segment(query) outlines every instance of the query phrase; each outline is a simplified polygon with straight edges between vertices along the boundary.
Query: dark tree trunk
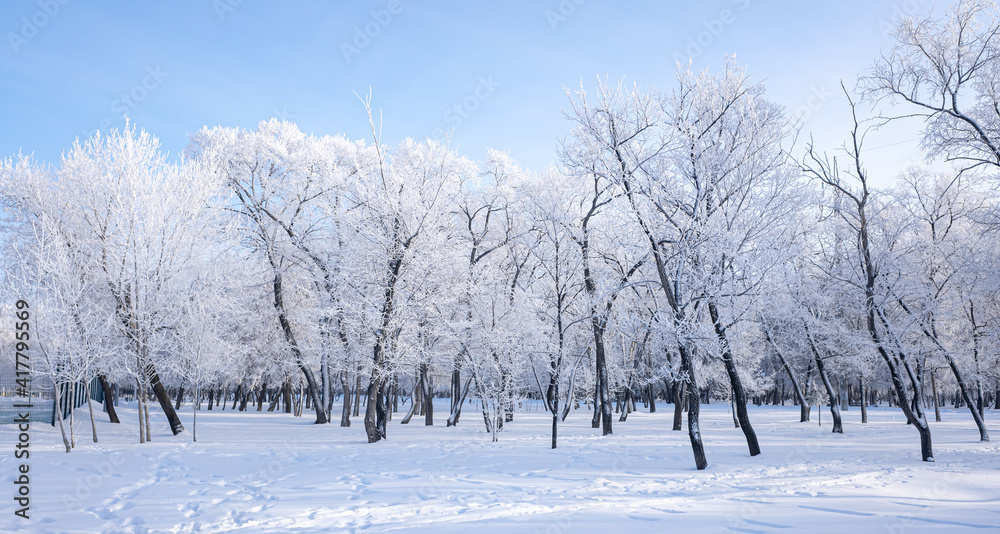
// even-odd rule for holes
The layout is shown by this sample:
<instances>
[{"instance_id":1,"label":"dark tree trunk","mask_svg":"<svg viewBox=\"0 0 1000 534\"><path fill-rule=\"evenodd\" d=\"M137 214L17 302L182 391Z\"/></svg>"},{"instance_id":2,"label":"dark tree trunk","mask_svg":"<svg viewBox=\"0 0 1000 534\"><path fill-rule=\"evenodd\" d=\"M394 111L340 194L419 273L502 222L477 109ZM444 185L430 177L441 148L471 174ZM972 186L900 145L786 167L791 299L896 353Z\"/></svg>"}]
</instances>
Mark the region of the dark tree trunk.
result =
<instances>
[{"instance_id":1,"label":"dark tree trunk","mask_svg":"<svg viewBox=\"0 0 1000 534\"><path fill-rule=\"evenodd\" d=\"M732 410L732 416L735 428L740 428L740 424L736 412L735 406L734 395L730 391L730 406Z\"/></svg>"},{"instance_id":2,"label":"dark tree trunk","mask_svg":"<svg viewBox=\"0 0 1000 534\"><path fill-rule=\"evenodd\" d=\"M360 406L362 394L361 395L362 383L362 378L361 374L362 368L359 364L357 371L355 383L352 416L358 417L360 413Z\"/></svg>"},{"instance_id":3,"label":"dark tree trunk","mask_svg":"<svg viewBox=\"0 0 1000 534\"><path fill-rule=\"evenodd\" d=\"M832 433L843 433L842 421L838 396L826 372L822 359L816 354L817 371L820 377L828 394L829 398L831 415L833 420L833 426Z\"/></svg>"},{"instance_id":4,"label":"dark tree trunk","mask_svg":"<svg viewBox=\"0 0 1000 534\"><path fill-rule=\"evenodd\" d=\"M323 424L328 422L328 418L326 412L323 408L322 404L318 402L318 387L317 382L313 373L305 364L300 362L299 366L305 378L306 384L306 396L307 404L310 404L316 410L316 424Z\"/></svg>"},{"instance_id":5,"label":"dark tree trunk","mask_svg":"<svg viewBox=\"0 0 1000 534\"><path fill-rule=\"evenodd\" d=\"M839 391L839 395L840 407L841 411L849 411L850 400L850 394L849 390L845 386L845 382L840 378L837 379L837 384Z\"/></svg>"},{"instance_id":6,"label":"dark tree trunk","mask_svg":"<svg viewBox=\"0 0 1000 534\"><path fill-rule=\"evenodd\" d=\"M391 422L393 413L392 408L392 400L393 390L395 387L395 381L394 379L387 382L384 388L384 405L386 409L386 419L387 423Z\"/></svg>"},{"instance_id":7,"label":"dark tree trunk","mask_svg":"<svg viewBox=\"0 0 1000 534\"><path fill-rule=\"evenodd\" d=\"M351 427L351 402L352 398L351 393L351 386L347 371L345 370L342 375L343 401L342 406L341 427Z\"/></svg>"},{"instance_id":8,"label":"dark tree trunk","mask_svg":"<svg viewBox=\"0 0 1000 534\"><path fill-rule=\"evenodd\" d=\"M700 408L699 404L700 394L695 377L693 363L685 348L681 348L681 353L682 365L688 368L690 388L687 388L687 396L689 401L688 414L688 424L689 436L696 465L697 470L703 470L707 468L708 464L704 449L703 442L700 432L699 418Z\"/></svg>"},{"instance_id":9,"label":"dark tree trunk","mask_svg":"<svg viewBox=\"0 0 1000 534\"><path fill-rule=\"evenodd\" d=\"M208 410L212 410L215 398L215 392L214 387L209 387L208 398Z\"/></svg>"},{"instance_id":10,"label":"dark tree trunk","mask_svg":"<svg viewBox=\"0 0 1000 534\"><path fill-rule=\"evenodd\" d=\"M418 373L415 379L413 387L410 394L410 403L411 405L407 413L401 421L401 424L408 424L413 416L418 414L419 409L422 404L420 400L421 394L420 374Z\"/></svg>"},{"instance_id":11,"label":"dark tree trunk","mask_svg":"<svg viewBox=\"0 0 1000 534\"><path fill-rule=\"evenodd\" d=\"M889 353L886 342L878 329L877 320L882 319L888 337L892 338L887 319L883 315L876 298L876 290L879 274L877 265L871 254L872 249L868 227L867 206L870 200L867 178L861 159L861 144L855 102L848 96L854 122L851 137L852 166L861 185L860 192L854 193L843 188L836 171L821 165L811 170L814 175L830 187L839 191L852 201L857 211L856 241L861 258L860 265L865 289L864 312L866 328L876 350L887 366L893 388L898 398L898 404L909 422L918 430L922 460L930 462L934 461L929 425L922 413L912 407L910 397L899 366L903 366L910 380L914 398L919 397L921 389L919 379L908 366L907 359L901 348L898 355ZM818 155L810 154L814 161L819 161Z\"/></svg>"},{"instance_id":12,"label":"dark tree trunk","mask_svg":"<svg viewBox=\"0 0 1000 534\"><path fill-rule=\"evenodd\" d=\"M448 423L447 426L452 426L457 425L461 412L472 382L473 378L470 373L470 375L466 380L464 387L459 387L460 395L458 401L453 410L449 415Z\"/></svg>"},{"instance_id":13,"label":"dark tree trunk","mask_svg":"<svg viewBox=\"0 0 1000 534\"><path fill-rule=\"evenodd\" d=\"M272 392L267 412L274 412L279 405L282 398L283 387Z\"/></svg>"},{"instance_id":14,"label":"dark tree trunk","mask_svg":"<svg viewBox=\"0 0 1000 534\"><path fill-rule=\"evenodd\" d=\"M735 404L735 411L741 429L744 433L751 457L761 453L757 437L748 417L745 392L729 345L725 327L721 322L717 307L711 300L708 305L710 314L716 334L723 352L723 360L729 379L733 394L732 397Z\"/></svg>"},{"instance_id":15,"label":"dark tree trunk","mask_svg":"<svg viewBox=\"0 0 1000 534\"><path fill-rule=\"evenodd\" d=\"M989 442L990 438L984 421L980 413L969 392L963 376L960 371L956 363L949 352L943 349L945 348L939 344L939 348L943 351L950 368L957 381L961 398L968 407L976 424L980 434L980 438L982 442Z\"/></svg>"},{"instance_id":16,"label":"dark tree trunk","mask_svg":"<svg viewBox=\"0 0 1000 534\"><path fill-rule=\"evenodd\" d=\"M866 397L866 392L864 380L862 379L859 384L860 398L860 404L862 416L862 423L865 424L868 422L868 417L867 408L868 400Z\"/></svg>"},{"instance_id":17,"label":"dark tree trunk","mask_svg":"<svg viewBox=\"0 0 1000 534\"><path fill-rule=\"evenodd\" d=\"M172 433L176 435L183 431L184 428L175 410L153 364L151 362L147 364L147 370L151 386L159 404L164 412L170 426Z\"/></svg>"},{"instance_id":18,"label":"dark tree trunk","mask_svg":"<svg viewBox=\"0 0 1000 534\"><path fill-rule=\"evenodd\" d=\"M923 461L934 462L930 429L925 417L919 409L919 405L912 402L903 379L903 374L896 362L900 362L910 380L914 399L919 397L921 389L919 381L908 366L905 354L899 352L898 359L887 351L876 326L876 316L879 312L874 302L874 275L869 274L869 280L866 287L866 321L868 330L878 352L888 367L897 406L903 411L908 423L913 425L917 429L920 440L921 454ZM887 323L883 317L883 322L888 330Z\"/></svg>"},{"instance_id":19,"label":"dark tree trunk","mask_svg":"<svg viewBox=\"0 0 1000 534\"><path fill-rule=\"evenodd\" d=\"M328 422L331 417L332 399L332 392L333 388L329 365L329 355L324 352L320 359L320 377L319 375L320 388L318 394L318 398L322 403L327 416ZM325 320L326 326L328 329L329 320Z\"/></svg>"},{"instance_id":20,"label":"dark tree trunk","mask_svg":"<svg viewBox=\"0 0 1000 534\"><path fill-rule=\"evenodd\" d=\"M513 380L509 370L505 368L501 372L502 382L503 386L502 391L503 398L504 422L512 422L514 418L513 387Z\"/></svg>"},{"instance_id":21,"label":"dark tree trunk","mask_svg":"<svg viewBox=\"0 0 1000 534\"><path fill-rule=\"evenodd\" d=\"M451 398L449 416L446 423L448 427L457 425L459 421L464 399L463 390L461 380L461 375L462 355L460 354L455 360L454 364L455 366L451 374Z\"/></svg>"},{"instance_id":22,"label":"dark tree trunk","mask_svg":"<svg viewBox=\"0 0 1000 534\"><path fill-rule=\"evenodd\" d=\"M935 421L940 423L941 419L940 404L940 399L938 395L938 391L936 385L935 373L931 371L931 380L932 390L933 402L935 413Z\"/></svg>"},{"instance_id":23,"label":"dark tree trunk","mask_svg":"<svg viewBox=\"0 0 1000 534\"><path fill-rule=\"evenodd\" d=\"M630 407L630 401L633 393L631 389L627 388L619 397L621 406L621 413L619 418L619 422L625 422L629 413L631 412Z\"/></svg>"},{"instance_id":24,"label":"dark tree trunk","mask_svg":"<svg viewBox=\"0 0 1000 534\"><path fill-rule=\"evenodd\" d=\"M552 415L551 446L552 450L557 448L557 429L559 417L558 418L559 410L559 385L557 381L555 381L552 388L552 392L550 404Z\"/></svg>"},{"instance_id":25,"label":"dark tree trunk","mask_svg":"<svg viewBox=\"0 0 1000 534\"><path fill-rule=\"evenodd\" d=\"M267 384L268 383L264 382L261 387L257 397L257 407L256 411L260 412L262 409L264 400L267 390Z\"/></svg>"},{"instance_id":26,"label":"dark tree trunk","mask_svg":"<svg viewBox=\"0 0 1000 534\"><path fill-rule=\"evenodd\" d=\"M368 389L368 402L365 415L364 422L368 442L372 443L386 438L386 426L387 416L384 398L386 377L386 362L385 347L390 338L390 330L395 302L395 286L398 281L403 262L402 251L388 261L388 278L383 297L380 328L377 333L373 353L373 363L372 372ZM395 231L399 232L400 222L397 218L394 222ZM408 241L401 244L404 250L409 245Z\"/></svg>"},{"instance_id":27,"label":"dark tree trunk","mask_svg":"<svg viewBox=\"0 0 1000 534\"><path fill-rule=\"evenodd\" d=\"M603 341L604 327L600 322L600 318L594 316L591 321L595 343L595 358L599 385L598 392L599 403L602 428L602 435L608 435L613 433L612 424L612 417L605 350L605 346Z\"/></svg>"},{"instance_id":28,"label":"dark tree trunk","mask_svg":"<svg viewBox=\"0 0 1000 534\"><path fill-rule=\"evenodd\" d=\"M248 403L250 399L254 394L253 390L248 388L244 392L240 400L239 411L246 411L247 409Z\"/></svg>"},{"instance_id":29,"label":"dark tree trunk","mask_svg":"<svg viewBox=\"0 0 1000 534\"><path fill-rule=\"evenodd\" d=\"M393 379L392 388L392 395L391 400L392 408L390 411L390 419L392 414L399 411L399 396L398 389L399 384L398 379L398 374L395 374Z\"/></svg>"},{"instance_id":30,"label":"dark tree trunk","mask_svg":"<svg viewBox=\"0 0 1000 534\"><path fill-rule=\"evenodd\" d=\"M599 417L596 410L600 410L600 420L603 428L602 435L608 435L613 433L607 365L604 338L607 319L613 305L613 300L606 300L602 314L596 302L592 303L590 307L590 320L592 332L594 338L596 389L595 417ZM596 196L589 213L582 221L583 239L580 243L583 263L584 287L589 297L593 299L598 291L590 267L589 219L596 211Z\"/></svg>"},{"instance_id":31,"label":"dark tree trunk","mask_svg":"<svg viewBox=\"0 0 1000 534\"><path fill-rule=\"evenodd\" d=\"M769 331L765 325L764 330L766 341L771 345L779 359L791 382L794 395L800 407L800 422L806 422L809 418L808 404L802 390L789 365L783 354L770 335Z\"/></svg>"},{"instance_id":32,"label":"dark tree trunk","mask_svg":"<svg viewBox=\"0 0 1000 534\"><path fill-rule=\"evenodd\" d=\"M318 385L313 373L305 363L290 323L287 318L283 302L282 278L277 264L274 258L269 253L269 260L274 271L273 286L274 306L277 312L279 323L287 343L292 352L293 360L305 377L308 394L316 413L316 424L326 424L329 419L322 403L318 402Z\"/></svg>"},{"instance_id":33,"label":"dark tree trunk","mask_svg":"<svg viewBox=\"0 0 1000 534\"><path fill-rule=\"evenodd\" d=\"M619 418L619 422L625 422L629 414L633 411L635 411L634 392L632 383L640 363L639 354L637 354L633 361L633 367L626 381L625 389L619 394L619 403L621 406L621 414Z\"/></svg>"},{"instance_id":34,"label":"dark tree trunk","mask_svg":"<svg viewBox=\"0 0 1000 534\"><path fill-rule=\"evenodd\" d=\"M970 394L969 389L960 370L951 354L935 335L933 322L930 327L922 326L922 330L926 337L932 341L942 353L950 368L957 382L959 388L958 395L961 400L967 405L970 411L979 431L981 441L986 442L990 441L987 429L981 413ZM910 313L909 309L905 304L902 298L897 300L906 313ZM978 351L978 341L977 336L974 332L974 350ZM973 355L978 359L978 354Z\"/></svg>"},{"instance_id":35,"label":"dark tree trunk","mask_svg":"<svg viewBox=\"0 0 1000 534\"><path fill-rule=\"evenodd\" d=\"M425 404L424 403L424 388L422 382L422 375L418 370L415 383L416 388L413 394L411 394L411 405L415 407L414 415L424 415Z\"/></svg>"},{"instance_id":36,"label":"dark tree trunk","mask_svg":"<svg viewBox=\"0 0 1000 534\"><path fill-rule=\"evenodd\" d=\"M673 388L674 392L673 400L674 406L673 431L682 431L684 404L686 400L687 390L687 383L676 383Z\"/></svg>"},{"instance_id":37,"label":"dark tree trunk","mask_svg":"<svg viewBox=\"0 0 1000 534\"><path fill-rule=\"evenodd\" d=\"M381 336L374 347L373 356L373 368L367 392L367 401L364 422L368 443L373 443L386 438L386 411L383 398L384 396L385 378L380 376L385 363L383 348L384 340ZM388 313L383 312L383 326L388 328Z\"/></svg>"},{"instance_id":38,"label":"dark tree trunk","mask_svg":"<svg viewBox=\"0 0 1000 534\"><path fill-rule=\"evenodd\" d=\"M121 423L116 412L115 408L113 391L104 375L98 375L98 379L103 391L105 409L108 414L111 423Z\"/></svg>"},{"instance_id":39,"label":"dark tree trunk","mask_svg":"<svg viewBox=\"0 0 1000 534\"><path fill-rule=\"evenodd\" d=\"M177 395L175 406L175 410L180 408L182 404L185 390L185 389L183 385L179 388Z\"/></svg>"},{"instance_id":40,"label":"dark tree trunk","mask_svg":"<svg viewBox=\"0 0 1000 534\"><path fill-rule=\"evenodd\" d=\"M833 421L833 426L832 433L843 433L842 422L838 397L826 372L824 363L807 325L804 322L803 325L808 344L813 355L817 371L828 394L830 401L830 408Z\"/></svg>"},{"instance_id":41,"label":"dark tree trunk","mask_svg":"<svg viewBox=\"0 0 1000 534\"><path fill-rule=\"evenodd\" d=\"M425 426L433 426L433 387L432 380L428 372L428 365L425 363L420 365L421 382L423 397L425 421Z\"/></svg>"},{"instance_id":42,"label":"dark tree trunk","mask_svg":"<svg viewBox=\"0 0 1000 534\"><path fill-rule=\"evenodd\" d=\"M811 399L810 393L812 385L812 378L815 359L811 357L808 362L805 378L805 383L803 393L803 399ZM811 412L811 403L806 401L805 418L803 421L809 421Z\"/></svg>"},{"instance_id":43,"label":"dark tree trunk","mask_svg":"<svg viewBox=\"0 0 1000 534\"><path fill-rule=\"evenodd\" d=\"M368 399L364 422L369 444L386 438L386 411L383 398L384 388L384 381L378 378L373 374L367 391Z\"/></svg>"},{"instance_id":44,"label":"dark tree trunk","mask_svg":"<svg viewBox=\"0 0 1000 534\"><path fill-rule=\"evenodd\" d=\"M616 147L616 155L622 167L622 184L631 207L650 246L660 285L673 316L674 326L681 326L685 320L684 306L679 300L680 296L679 280L675 286L667 274L659 243L646 223L635 201L623 158ZM689 436L697 470L704 470L708 465L699 426L699 400L700 390L697 382L693 357L686 342L682 340L678 347L681 360L681 371L687 374L689 404L688 411Z\"/></svg>"},{"instance_id":45,"label":"dark tree trunk","mask_svg":"<svg viewBox=\"0 0 1000 534\"><path fill-rule=\"evenodd\" d=\"M600 387L600 378L599 374L595 374L595 384L593 402L594 410L592 416L592 428L600 428L601 422L601 414Z\"/></svg>"}]
</instances>

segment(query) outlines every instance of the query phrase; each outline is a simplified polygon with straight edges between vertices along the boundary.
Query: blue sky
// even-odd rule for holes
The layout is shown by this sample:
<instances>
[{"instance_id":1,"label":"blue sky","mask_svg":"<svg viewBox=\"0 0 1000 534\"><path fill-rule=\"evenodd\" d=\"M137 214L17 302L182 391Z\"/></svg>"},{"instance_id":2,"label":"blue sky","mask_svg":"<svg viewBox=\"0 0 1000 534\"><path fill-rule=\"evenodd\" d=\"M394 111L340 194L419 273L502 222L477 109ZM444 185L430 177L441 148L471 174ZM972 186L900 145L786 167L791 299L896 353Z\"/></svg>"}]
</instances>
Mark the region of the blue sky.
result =
<instances>
[{"instance_id":1,"label":"blue sky","mask_svg":"<svg viewBox=\"0 0 1000 534\"><path fill-rule=\"evenodd\" d=\"M555 147L571 126L561 115L567 101L562 86L593 88L599 75L667 90L673 87L676 60L693 54L696 68L718 69L729 53L767 85L769 96L795 113L808 109L803 131L815 133L818 144L834 148L846 134L843 100L838 85L841 78L849 85L891 43L884 30L902 15L931 9L931 0L867 1L718 0L701 2L560 0L490 2L417 2L410 0L359 2L265 2L257 0L212 0L181 2L84 2L77 0L0 2L0 107L4 121L0 133L0 156L33 152L40 160L55 161L77 136L87 136L100 127L121 127L126 111L133 122L158 136L165 150L179 155L190 135L206 124L253 128L262 119L277 116L295 121L304 132L369 137L364 109L354 93L373 92L373 105L382 112L384 142L433 136L452 130L453 146L468 157L481 158L486 147L505 150L529 168L540 169L555 161ZM871 151L873 174L888 177L919 156L913 141L918 131L913 126L892 128L871 138L870 147L899 144Z\"/></svg>"}]
</instances>

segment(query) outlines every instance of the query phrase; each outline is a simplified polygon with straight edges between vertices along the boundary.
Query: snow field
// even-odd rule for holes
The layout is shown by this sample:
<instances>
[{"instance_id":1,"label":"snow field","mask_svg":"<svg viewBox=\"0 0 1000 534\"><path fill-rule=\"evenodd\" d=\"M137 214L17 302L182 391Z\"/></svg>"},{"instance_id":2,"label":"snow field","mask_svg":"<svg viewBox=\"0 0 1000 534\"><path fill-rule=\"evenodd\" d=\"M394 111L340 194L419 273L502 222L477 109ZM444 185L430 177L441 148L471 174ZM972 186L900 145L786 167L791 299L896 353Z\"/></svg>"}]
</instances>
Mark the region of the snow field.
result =
<instances>
[{"instance_id":1,"label":"snow field","mask_svg":"<svg viewBox=\"0 0 1000 534\"><path fill-rule=\"evenodd\" d=\"M2 532L424 532L644 532L705 530L743 532L977 532L1000 531L1000 444L979 442L975 426L966 410L944 410L944 422L932 424L936 463L920 462L917 432L905 424L896 408L870 408L868 425L862 425L857 407L844 413L845 435L831 435L827 410L822 425L799 422L796 407L750 407L764 454L752 459L724 404L703 406L702 425L710 467L702 472L695 470L686 432L671 432L672 405L660 405L658 413L635 412L607 438L591 427L589 413L576 410L560 428L559 449L549 449L551 417L540 411L521 411L493 444L474 405L468 404L458 427L424 426L422 417L400 426L401 412L389 424L387 441L367 444L361 418L349 428L311 425L311 418L268 413L201 410L198 415L198 442L192 444L190 403L180 411L188 431L171 437L163 414L153 413L153 442L138 445L135 406L120 406L123 425L112 425L99 413L98 444L93 444L85 408L77 412L77 449L64 454L57 428L32 424L31 521L14 516L10 507L0 520ZM4 487L11 488L16 466L12 452L16 436L13 425L1 425L0 438L12 451L0 456ZM987 425L998 428L1000 412L988 411ZM446 414L447 399L440 399L438 415Z\"/></svg>"}]
</instances>

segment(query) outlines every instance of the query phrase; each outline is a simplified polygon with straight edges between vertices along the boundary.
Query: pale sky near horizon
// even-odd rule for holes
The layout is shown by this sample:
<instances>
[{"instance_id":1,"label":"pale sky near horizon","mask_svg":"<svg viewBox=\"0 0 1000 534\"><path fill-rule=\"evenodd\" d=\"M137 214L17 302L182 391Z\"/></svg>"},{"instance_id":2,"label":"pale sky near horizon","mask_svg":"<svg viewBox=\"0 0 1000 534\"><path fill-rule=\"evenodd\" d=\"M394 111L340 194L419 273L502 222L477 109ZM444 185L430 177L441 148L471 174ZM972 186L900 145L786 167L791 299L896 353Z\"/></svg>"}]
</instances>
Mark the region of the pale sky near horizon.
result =
<instances>
[{"instance_id":1,"label":"pale sky near horizon","mask_svg":"<svg viewBox=\"0 0 1000 534\"><path fill-rule=\"evenodd\" d=\"M675 62L693 57L695 69L718 71L728 53L766 85L769 97L794 114L809 110L802 129L824 149L836 149L848 132L840 80L850 86L892 42L885 31L903 15L943 10L949 1L914 0L878 1L709 0L700 2L564 0L513 1L504 3L387 1L357 2L266 2L251 0L210 0L169 3L39 0L0 3L0 107L5 121L0 131L0 158L23 152L54 163L75 138L88 136L97 128L122 127L126 112L134 123L159 137L164 149L176 157L199 127L220 125L252 128L272 115L291 120L307 133L370 137L365 111L355 94L373 93L373 106L382 112L384 142L394 143L406 137L425 138L452 131L452 146L467 157L482 159L486 147L506 150L525 167L538 171L556 161L556 145L572 126L561 114L568 102L563 87L593 89L599 76L669 92L674 86ZM921 157L916 145L920 125L903 123L871 136L868 163L874 180L881 185Z\"/></svg>"}]
</instances>

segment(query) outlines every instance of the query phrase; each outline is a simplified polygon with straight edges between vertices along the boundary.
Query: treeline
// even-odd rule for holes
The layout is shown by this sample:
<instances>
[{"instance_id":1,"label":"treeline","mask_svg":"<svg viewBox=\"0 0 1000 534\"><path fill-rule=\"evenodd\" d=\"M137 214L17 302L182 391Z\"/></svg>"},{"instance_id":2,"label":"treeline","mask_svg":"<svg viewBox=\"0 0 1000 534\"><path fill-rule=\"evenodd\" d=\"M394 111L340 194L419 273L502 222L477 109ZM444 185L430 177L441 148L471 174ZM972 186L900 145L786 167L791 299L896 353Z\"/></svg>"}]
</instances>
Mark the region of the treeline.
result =
<instances>
[{"instance_id":1,"label":"treeline","mask_svg":"<svg viewBox=\"0 0 1000 534\"><path fill-rule=\"evenodd\" d=\"M370 443L383 439L402 398L432 423L434 396L451 398L445 424L456 425L470 400L494 441L522 398L537 398L552 416L552 446L556 447L558 423L582 404L592 407L593 425L611 434L615 410L623 417L638 403L673 402L675 431L686 424L697 468L708 466L698 421L700 403L730 401L751 455L761 453L747 404L794 402L808 420L810 405L829 404L836 432L842 432L840 404L887 401L899 407L920 436L922 458L934 460L926 409L954 391L988 441L982 411L1000 394L995 174L1000 165L998 18L992 2L961 2L940 19L902 20L895 32L896 43L839 103L853 125L840 148L796 147L793 121L733 59L717 74L681 67L669 93L603 82L592 91L567 92L570 132L558 148L559 166L537 173L523 169L507 154L492 150L475 162L432 140L383 144L368 101L371 141L305 135L289 122L266 120L255 130L211 127L194 134L182 160L168 163L155 138L130 126L77 142L55 166L18 156L0 166L7 288L32 304L38 369L59 383L93 379L137 391L140 442L149 438L149 399L160 405L175 435L184 429L176 413L183 387L193 405L223 398L292 412L307 406L319 424L330 422L339 395L342 427L361 417ZM865 134L886 119L915 113L924 121L923 145L933 166L904 169L889 188L875 188L865 166Z\"/></svg>"}]
</instances>

